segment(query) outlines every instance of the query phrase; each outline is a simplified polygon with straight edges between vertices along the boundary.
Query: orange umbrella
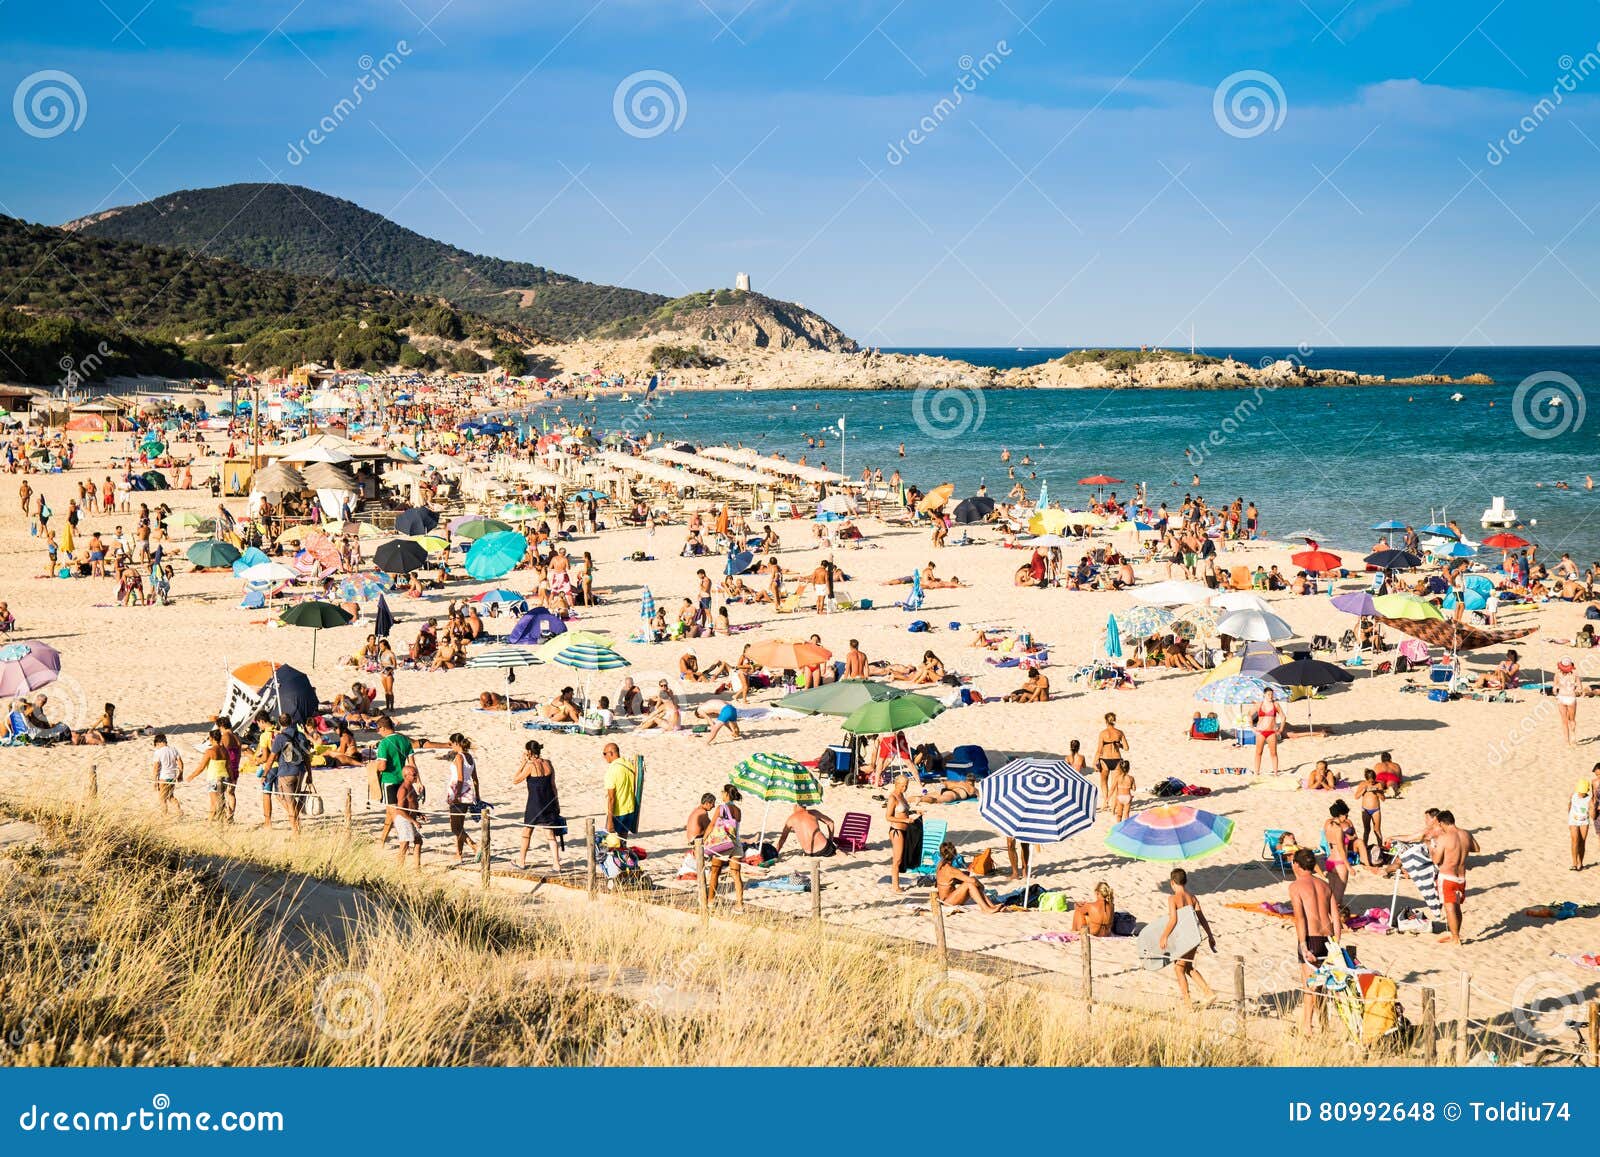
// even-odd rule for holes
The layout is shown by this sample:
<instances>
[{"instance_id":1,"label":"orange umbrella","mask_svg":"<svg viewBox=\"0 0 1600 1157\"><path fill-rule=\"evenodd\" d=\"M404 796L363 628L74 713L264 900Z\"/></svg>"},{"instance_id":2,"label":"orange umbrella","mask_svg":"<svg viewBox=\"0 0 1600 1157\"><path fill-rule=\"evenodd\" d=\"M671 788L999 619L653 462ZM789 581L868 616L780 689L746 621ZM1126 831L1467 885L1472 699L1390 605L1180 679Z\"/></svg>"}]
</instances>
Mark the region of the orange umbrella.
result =
<instances>
[{"instance_id":1,"label":"orange umbrella","mask_svg":"<svg viewBox=\"0 0 1600 1157\"><path fill-rule=\"evenodd\" d=\"M924 497L918 505L918 510L925 513L932 513L941 510L949 501L954 494L955 488L953 483L946 483L935 487Z\"/></svg>"},{"instance_id":2,"label":"orange umbrella","mask_svg":"<svg viewBox=\"0 0 1600 1157\"><path fill-rule=\"evenodd\" d=\"M319 533L306 535L301 544L301 550L315 559L326 568L331 570L339 568L341 560L337 547L326 535Z\"/></svg>"},{"instance_id":3,"label":"orange umbrella","mask_svg":"<svg viewBox=\"0 0 1600 1157\"><path fill-rule=\"evenodd\" d=\"M729 528L729 506L724 502L716 518L714 526L714 532L718 535L724 536L728 534Z\"/></svg>"},{"instance_id":4,"label":"orange umbrella","mask_svg":"<svg viewBox=\"0 0 1600 1157\"><path fill-rule=\"evenodd\" d=\"M808 642L794 642L778 640L769 640L751 646L749 652L751 659L762 667L777 670L798 670L819 665L831 659L832 652L825 648Z\"/></svg>"}]
</instances>

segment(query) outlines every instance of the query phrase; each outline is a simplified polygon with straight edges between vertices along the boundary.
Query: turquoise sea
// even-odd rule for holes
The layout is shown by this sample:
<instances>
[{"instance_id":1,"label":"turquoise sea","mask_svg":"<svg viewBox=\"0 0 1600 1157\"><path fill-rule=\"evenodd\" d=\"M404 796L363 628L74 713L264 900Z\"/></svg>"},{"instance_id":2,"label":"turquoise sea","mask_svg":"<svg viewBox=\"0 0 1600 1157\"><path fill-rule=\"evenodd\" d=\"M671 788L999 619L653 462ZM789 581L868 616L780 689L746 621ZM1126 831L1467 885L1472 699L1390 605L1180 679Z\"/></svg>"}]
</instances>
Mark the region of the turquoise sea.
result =
<instances>
[{"instance_id":1,"label":"turquoise sea","mask_svg":"<svg viewBox=\"0 0 1600 1157\"><path fill-rule=\"evenodd\" d=\"M1420 526L1432 519L1455 518L1473 537L1492 496L1503 496L1544 551L1569 551L1583 563L1600 558L1600 494L1583 488L1586 474L1600 475L1600 413L1588 414L1588 392L1600 407L1600 347L1478 348L1350 348L1310 351L1258 348L1203 351L1254 363L1294 356L1308 364L1397 377L1428 373L1490 375L1494 386L1406 386L1224 391L920 391L658 392L645 415L637 399L597 404L601 426L660 431L670 439L698 443L735 442L840 468L856 476L865 464L894 470L924 487L953 480L963 495L985 482L997 497L1011 487L1000 451L1009 447L1019 477L1048 481L1051 498L1070 503L1085 493L1076 480L1099 472L1148 485L1151 501L1180 498L1198 472L1201 492L1216 503L1239 496L1259 503L1268 535L1315 529L1338 548L1369 547L1372 523L1396 517ZM1002 367L1037 363L1066 350L976 349L916 350ZM807 448L805 438L827 434L825 449ZM845 420L843 448L836 426Z\"/></svg>"}]
</instances>

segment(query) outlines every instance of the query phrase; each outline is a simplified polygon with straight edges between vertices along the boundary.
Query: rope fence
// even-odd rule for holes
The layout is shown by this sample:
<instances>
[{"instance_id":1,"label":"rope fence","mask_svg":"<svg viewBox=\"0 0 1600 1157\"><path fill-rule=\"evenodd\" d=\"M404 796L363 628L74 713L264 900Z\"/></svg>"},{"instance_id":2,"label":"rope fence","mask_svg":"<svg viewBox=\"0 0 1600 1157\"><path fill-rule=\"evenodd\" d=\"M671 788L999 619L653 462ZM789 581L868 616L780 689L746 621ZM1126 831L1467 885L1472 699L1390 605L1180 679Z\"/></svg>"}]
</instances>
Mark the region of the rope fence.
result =
<instances>
[{"instance_id":1,"label":"rope fence","mask_svg":"<svg viewBox=\"0 0 1600 1157\"><path fill-rule=\"evenodd\" d=\"M1514 1020L1551 1015L1554 1010L1504 1001L1473 985L1469 973L1461 972L1451 1038L1443 1035L1438 1015L1438 991L1432 986L1396 980L1396 1004L1407 1012L1413 1035L1411 1043L1426 1064L1471 1062L1473 1041L1491 1037L1509 1042L1516 1052L1600 1069L1600 1001L1584 1001L1586 1020L1567 1020L1581 1046L1560 1045L1539 1032L1515 1034L1493 1020L1508 1015ZM1352 1002L1363 1010L1374 1001L1353 985L1339 992L1307 988L1297 975L1283 991L1249 993L1245 956L1214 956L1230 975L1231 1002L1211 1007L1230 1008L1240 1019L1238 1032L1208 1021L1206 1034L1252 1044L1260 1043L1248 1033L1251 1023L1280 1024L1291 1020L1293 1000L1318 996L1318 1024L1326 1026L1332 1002ZM1095 968L1095 938L1080 932L1076 941L1079 965L1075 994L1091 1017L1098 1006L1135 1013L1149 1013L1152 1001L1170 1002L1173 989L1163 984L1161 992L1131 981L1143 972L1136 967ZM993 976L1000 985L1045 972L1065 977L1067 973L985 953L950 949L945 932L946 905L934 893L927 904L932 926L932 943L904 935L896 938L931 950L941 970L950 971L953 956L963 970ZM611 890L630 900L697 913L703 925L711 920L711 896L708 887L711 857L698 839L690 851L696 876L683 887L652 886ZM569 823L582 822L584 868L555 875L517 875L510 878L584 888L591 901L601 894L602 875L595 838L601 813L565 817ZM550 826L499 818L493 805L481 804L478 813L480 887L489 890L494 869L492 840L495 829L558 830ZM806 917L817 926L824 924L824 865L820 858L806 857L811 905ZM342 812L300 817L310 826L342 825L346 841L354 838L354 787L345 786ZM229 793L245 787L265 797L304 799L321 794L315 790L291 792L267 790L257 776L222 785ZM791 921L797 917L774 910L746 911L740 913L741 922ZM829 931L881 941L886 934L837 924ZM171 785L222 795L215 782L196 778ZM90 766L86 799L99 803L98 765ZM408 808L408 815L438 819L462 813ZM1475 1001L1495 1004L1495 1017L1472 1016ZM416 871L421 872L421 828L414 844ZM393 807L367 796L363 806Z\"/></svg>"}]
</instances>

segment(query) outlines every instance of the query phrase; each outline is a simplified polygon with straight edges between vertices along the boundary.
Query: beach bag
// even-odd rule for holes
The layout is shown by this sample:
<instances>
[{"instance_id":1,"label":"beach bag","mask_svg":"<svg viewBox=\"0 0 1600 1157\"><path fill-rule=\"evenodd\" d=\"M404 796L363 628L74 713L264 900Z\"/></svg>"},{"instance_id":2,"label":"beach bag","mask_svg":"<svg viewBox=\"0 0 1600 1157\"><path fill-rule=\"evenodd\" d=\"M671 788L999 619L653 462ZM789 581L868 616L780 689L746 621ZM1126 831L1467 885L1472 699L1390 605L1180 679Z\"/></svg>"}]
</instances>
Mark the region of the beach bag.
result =
<instances>
[{"instance_id":1,"label":"beach bag","mask_svg":"<svg viewBox=\"0 0 1600 1157\"><path fill-rule=\"evenodd\" d=\"M706 853L719 856L731 854L737 846L736 835L736 825L726 804L719 806L715 820L704 841L704 849Z\"/></svg>"},{"instance_id":2,"label":"beach bag","mask_svg":"<svg viewBox=\"0 0 1600 1157\"><path fill-rule=\"evenodd\" d=\"M913 633L920 633L929 631L930 627L927 621L918 619L912 622L908 625L907 630Z\"/></svg>"},{"instance_id":3,"label":"beach bag","mask_svg":"<svg viewBox=\"0 0 1600 1157\"><path fill-rule=\"evenodd\" d=\"M1128 912L1116 911L1113 916L1112 925L1112 936L1134 936L1136 924L1134 915Z\"/></svg>"},{"instance_id":4,"label":"beach bag","mask_svg":"<svg viewBox=\"0 0 1600 1157\"><path fill-rule=\"evenodd\" d=\"M973 857L968 870L975 875L986 875L994 870L994 860L992 850L985 848L976 853Z\"/></svg>"},{"instance_id":5,"label":"beach bag","mask_svg":"<svg viewBox=\"0 0 1600 1157\"><path fill-rule=\"evenodd\" d=\"M1427 696L1430 701L1437 702L1448 702L1450 697L1449 692L1446 688L1433 688L1428 691Z\"/></svg>"},{"instance_id":6,"label":"beach bag","mask_svg":"<svg viewBox=\"0 0 1600 1157\"><path fill-rule=\"evenodd\" d=\"M1600 608L1592 604L1585 608L1585 618L1588 620L1600 620Z\"/></svg>"},{"instance_id":7,"label":"beach bag","mask_svg":"<svg viewBox=\"0 0 1600 1157\"><path fill-rule=\"evenodd\" d=\"M1043 911L1065 912L1069 910L1068 896L1065 892L1043 892L1038 899L1038 910Z\"/></svg>"},{"instance_id":8,"label":"beach bag","mask_svg":"<svg viewBox=\"0 0 1600 1157\"><path fill-rule=\"evenodd\" d=\"M302 793L300 801L302 814L309 818L318 818L323 816L326 810L325 802L313 787Z\"/></svg>"}]
</instances>

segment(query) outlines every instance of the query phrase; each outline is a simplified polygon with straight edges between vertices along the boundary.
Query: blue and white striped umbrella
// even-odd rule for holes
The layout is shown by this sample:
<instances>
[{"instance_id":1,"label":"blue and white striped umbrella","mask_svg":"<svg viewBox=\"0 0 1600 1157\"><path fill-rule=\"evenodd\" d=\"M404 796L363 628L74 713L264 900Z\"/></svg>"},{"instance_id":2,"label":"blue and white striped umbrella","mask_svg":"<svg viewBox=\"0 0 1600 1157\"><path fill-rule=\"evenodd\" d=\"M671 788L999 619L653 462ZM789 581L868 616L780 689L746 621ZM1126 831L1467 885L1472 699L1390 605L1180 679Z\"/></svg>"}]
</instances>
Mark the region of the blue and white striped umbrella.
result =
<instances>
[{"instance_id":1,"label":"blue and white striped umbrella","mask_svg":"<svg viewBox=\"0 0 1600 1157\"><path fill-rule=\"evenodd\" d=\"M644 620L653 620L656 613L656 603L650 588L645 587L641 598L640 617Z\"/></svg>"},{"instance_id":2,"label":"blue and white striped umbrella","mask_svg":"<svg viewBox=\"0 0 1600 1157\"><path fill-rule=\"evenodd\" d=\"M1061 760L1023 757L1012 760L980 782L979 815L1003 834L1031 844L1056 843L1093 826L1099 795L1098 786Z\"/></svg>"},{"instance_id":3,"label":"blue and white striped umbrella","mask_svg":"<svg viewBox=\"0 0 1600 1157\"><path fill-rule=\"evenodd\" d=\"M542 662L531 648L512 645L502 645L478 649L469 655L466 666L473 669L490 668L515 668L539 664Z\"/></svg>"},{"instance_id":4,"label":"blue and white striped umbrella","mask_svg":"<svg viewBox=\"0 0 1600 1157\"><path fill-rule=\"evenodd\" d=\"M604 671L620 669L631 665L628 660L609 647L585 642L576 642L559 651L554 658L555 663L574 669L589 671Z\"/></svg>"},{"instance_id":5,"label":"blue and white striped umbrella","mask_svg":"<svg viewBox=\"0 0 1600 1157\"><path fill-rule=\"evenodd\" d=\"M1287 701L1290 693L1286 688L1272 681L1249 675L1232 675L1204 685L1195 692L1196 701L1215 704L1236 706L1260 700L1266 690L1271 689L1279 700Z\"/></svg>"}]
</instances>

